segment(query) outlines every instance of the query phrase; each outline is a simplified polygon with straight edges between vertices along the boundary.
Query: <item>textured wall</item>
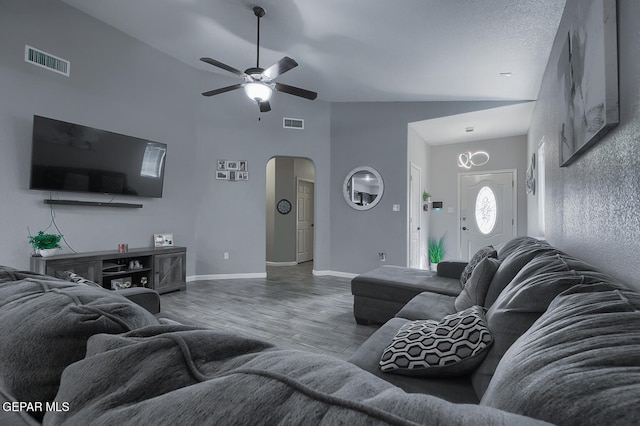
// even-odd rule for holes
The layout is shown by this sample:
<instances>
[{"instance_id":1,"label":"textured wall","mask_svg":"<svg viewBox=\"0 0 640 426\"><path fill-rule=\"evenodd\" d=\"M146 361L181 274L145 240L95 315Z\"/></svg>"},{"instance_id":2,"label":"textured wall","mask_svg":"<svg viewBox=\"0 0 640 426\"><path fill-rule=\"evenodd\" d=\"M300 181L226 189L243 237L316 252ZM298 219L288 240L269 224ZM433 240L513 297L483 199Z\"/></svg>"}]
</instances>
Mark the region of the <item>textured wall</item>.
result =
<instances>
[{"instance_id":1,"label":"textured wall","mask_svg":"<svg viewBox=\"0 0 640 426\"><path fill-rule=\"evenodd\" d=\"M618 55L619 69L620 123L598 143L568 167L559 168L558 132L560 127L559 90L555 83L556 64L575 5L581 0L569 0L558 34L562 36L555 42L530 130L528 144L530 153L535 152L541 140L545 141L547 180L545 205L546 225L545 237L553 244L600 267L611 275L640 288L637 278L640 274L640 263L637 256L640 251L640 124L640 29L637 23L640 12L640 3L636 0L618 0ZM537 217L538 199L529 196L529 235L540 235L540 230Z\"/></svg>"}]
</instances>

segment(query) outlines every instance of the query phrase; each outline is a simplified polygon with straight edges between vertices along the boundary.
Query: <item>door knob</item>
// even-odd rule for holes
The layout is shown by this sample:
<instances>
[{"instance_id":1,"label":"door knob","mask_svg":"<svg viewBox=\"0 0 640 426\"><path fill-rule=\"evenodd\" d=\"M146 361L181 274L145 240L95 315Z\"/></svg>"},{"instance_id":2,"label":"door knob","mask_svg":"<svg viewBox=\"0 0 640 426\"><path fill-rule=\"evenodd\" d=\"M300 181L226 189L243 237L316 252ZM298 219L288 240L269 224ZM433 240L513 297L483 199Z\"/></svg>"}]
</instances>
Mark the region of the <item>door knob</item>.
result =
<instances>
[{"instance_id":1,"label":"door knob","mask_svg":"<svg viewBox=\"0 0 640 426\"><path fill-rule=\"evenodd\" d=\"M466 227L462 227L462 231L463 230L465 231L469 229Z\"/></svg>"}]
</instances>

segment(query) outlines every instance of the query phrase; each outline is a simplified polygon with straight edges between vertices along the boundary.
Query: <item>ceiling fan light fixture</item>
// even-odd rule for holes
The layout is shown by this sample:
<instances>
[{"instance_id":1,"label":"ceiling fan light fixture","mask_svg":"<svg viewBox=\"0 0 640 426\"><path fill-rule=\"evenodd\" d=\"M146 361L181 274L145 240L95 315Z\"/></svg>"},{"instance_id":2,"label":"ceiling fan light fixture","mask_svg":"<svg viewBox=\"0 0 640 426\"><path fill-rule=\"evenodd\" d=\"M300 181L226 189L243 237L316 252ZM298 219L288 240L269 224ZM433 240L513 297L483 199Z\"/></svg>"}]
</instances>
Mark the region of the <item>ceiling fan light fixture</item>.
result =
<instances>
[{"instance_id":1,"label":"ceiling fan light fixture","mask_svg":"<svg viewBox=\"0 0 640 426\"><path fill-rule=\"evenodd\" d=\"M252 100L256 102L264 102L269 100L271 96L273 91L271 87L263 83L256 82L252 82L245 85L244 89L247 96Z\"/></svg>"}]
</instances>

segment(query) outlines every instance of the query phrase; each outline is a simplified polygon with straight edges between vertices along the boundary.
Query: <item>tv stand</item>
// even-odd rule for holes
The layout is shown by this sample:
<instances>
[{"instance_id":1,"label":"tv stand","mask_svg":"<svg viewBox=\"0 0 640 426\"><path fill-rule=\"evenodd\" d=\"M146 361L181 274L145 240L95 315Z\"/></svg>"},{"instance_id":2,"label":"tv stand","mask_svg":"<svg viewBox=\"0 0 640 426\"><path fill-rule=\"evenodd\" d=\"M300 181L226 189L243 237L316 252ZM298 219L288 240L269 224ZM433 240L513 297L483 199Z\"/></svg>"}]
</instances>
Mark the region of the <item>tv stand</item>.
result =
<instances>
[{"instance_id":1,"label":"tv stand","mask_svg":"<svg viewBox=\"0 0 640 426\"><path fill-rule=\"evenodd\" d=\"M126 283L130 283L130 287L149 287L160 293L186 289L186 247L173 246L156 248L134 248L125 253L120 253L115 250L68 254L46 257L31 257L30 266L32 272L63 278L65 271L71 271L108 289L116 290Z\"/></svg>"}]
</instances>

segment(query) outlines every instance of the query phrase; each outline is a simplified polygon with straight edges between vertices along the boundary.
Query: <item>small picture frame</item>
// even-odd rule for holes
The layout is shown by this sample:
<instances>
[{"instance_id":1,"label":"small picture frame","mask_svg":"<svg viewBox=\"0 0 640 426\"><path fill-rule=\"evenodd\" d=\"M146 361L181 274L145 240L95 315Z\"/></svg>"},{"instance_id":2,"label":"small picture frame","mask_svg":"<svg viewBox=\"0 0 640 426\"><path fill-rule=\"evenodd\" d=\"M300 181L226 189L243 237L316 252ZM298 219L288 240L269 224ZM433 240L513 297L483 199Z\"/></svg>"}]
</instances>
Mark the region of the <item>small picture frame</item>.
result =
<instances>
[{"instance_id":1,"label":"small picture frame","mask_svg":"<svg viewBox=\"0 0 640 426\"><path fill-rule=\"evenodd\" d=\"M229 180L229 171L225 170L218 170L216 173L216 179L221 180Z\"/></svg>"},{"instance_id":2,"label":"small picture frame","mask_svg":"<svg viewBox=\"0 0 640 426\"><path fill-rule=\"evenodd\" d=\"M238 172L234 170L230 170L229 173L229 181L236 181L237 179L237 174Z\"/></svg>"},{"instance_id":3,"label":"small picture frame","mask_svg":"<svg viewBox=\"0 0 640 426\"><path fill-rule=\"evenodd\" d=\"M174 245L173 236L173 234L154 234L154 247L169 247Z\"/></svg>"},{"instance_id":4,"label":"small picture frame","mask_svg":"<svg viewBox=\"0 0 640 426\"><path fill-rule=\"evenodd\" d=\"M241 181L248 181L249 179L248 172L244 171L238 171L236 175L236 180Z\"/></svg>"},{"instance_id":5,"label":"small picture frame","mask_svg":"<svg viewBox=\"0 0 640 426\"><path fill-rule=\"evenodd\" d=\"M239 162L235 160L230 160L226 162L226 169L231 171L234 170L239 170Z\"/></svg>"},{"instance_id":6,"label":"small picture frame","mask_svg":"<svg viewBox=\"0 0 640 426\"><path fill-rule=\"evenodd\" d=\"M243 171L247 171L248 169L248 164L246 160L241 160L243 161L239 161L238 166L238 170Z\"/></svg>"},{"instance_id":7,"label":"small picture frame","mask_svg":"<svg viewBox=\"0 0 640 426\"><path fill-rule=\"evenodd\" d=\"M225 160L219 160L221 159L217 160L217 170L226 170L227 166L227 161Z\"/></svg>"}]
</instances>

